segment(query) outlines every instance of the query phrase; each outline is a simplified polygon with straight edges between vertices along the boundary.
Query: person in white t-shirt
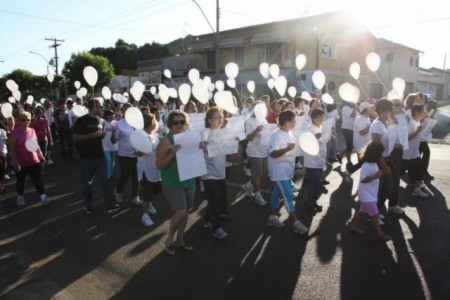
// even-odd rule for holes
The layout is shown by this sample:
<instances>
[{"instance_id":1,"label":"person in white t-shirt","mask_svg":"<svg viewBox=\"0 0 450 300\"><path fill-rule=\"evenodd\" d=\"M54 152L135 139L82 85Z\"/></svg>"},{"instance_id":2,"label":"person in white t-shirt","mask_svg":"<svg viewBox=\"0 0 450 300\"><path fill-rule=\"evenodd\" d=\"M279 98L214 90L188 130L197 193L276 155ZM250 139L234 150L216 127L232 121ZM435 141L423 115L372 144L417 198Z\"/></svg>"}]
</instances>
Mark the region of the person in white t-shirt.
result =
<instances>
[{"instance_id":1,"label":"person in white t-shirt","mask_svg":"<svg viewBox=\"0 0 450 300\"><path fill-rule=\"evenodd\" d=\"M362 221L368 216L377 235L380 241L386 242L392 239L391 237L383 233L381 229L378 217L379 213L377 205L377 198L380 180L382 173L378 166L378 162L382 157L382 153L384 149L383 145L378 142L370 142L363 152L363 160L364 162L361 168L360 176L360 180L358 188L358 198L360 206L359 210L355 215L349 227L350 234L365 235L365 232L358 228Z\"/></svg>"},{"instance_id":2,"label":"person in white t-shirt","mask_svg":"<svg viewBox=\"0 0 450 300\"><path fill-rule=\"evenodd\" d=\"M341 130L344 137L346 146L342 153L347 158L346 169L351 168L352 164L351 159L351 155L353 148L353 137L354 131L353 133L355 121L358 116L358 109L356 104L344 101L342 108L342 121Z\"/></svg>"},{"instance_id":3,"label":"person in white t-shirt","mask_svg":"<svg viewBox=\"0 0 450 300\"><path fill-rule=\"evenodd\" d=\"M254 98L252 97L247 97L244 103L245 106L242 109L240 114L244 116L248 116L251 112L252 110L252 106L254 102Z\"/></svg>"},{"instance_id":4,"label":"person in white t-shirt","mask_svg":"<svg viewBox=\"0 0 450 300\"><path fill-rule=\"evenodd\" d=\"M271 209L271 213L267 221L267 225L282 229L285 225L278 219L277 215L278 211L279 199L282 198L286 209L293 223L293 229L295 234L303 234L307 233L309 229L298 220L294 206L292 186L292 179L294 175L295 163L295 155L292 151L295 146L295 139L290 131L295 127L295 119L296 113L292 110L283 110L278 117L278 122L279 128L271 135L269 145L269 158L268 163L270 180L274 182L274 186L270 203Z\"/></svg>"},{"instance_id":5,"label":"person in white t-shirt","mask_svg":"<svg viewBox=\"0 0 450 300\"><path fill-rule=\"evenodd\" d=\"M104 110L104 117L103 130L105 131L105 135L102 140L103 148L105 155L107 174L108 179L114 179L113 175L115 163L118 147L117 143L112 143L111 138L113 132L116 126L115 115L114 111L110 110Z\"/></svg>"},{"instance_id":6,"label":"person in white t-shirt","mask_svg":"<svg viewBox=\"0 0 450 300\"><path fill-rule=\"evenodd\" d=\"M0 128L0 193L2 193L5 191L4 184L4 180L7 168L7 133L4 129Z\"/></svg>"},{"instance_id":7,"label":"person in white t-shirt","mask_svg":"<svg viewBox=\"0 0 450 300\"><path fill-rule=\"evenodd\" d=\"M357 171L361 166L363 162L360 157L360 153L371 140L371 136L369 133L371 122L370 116L373 114L372 108L373 106L367 102L362 102L359 107L360 115L356 118L353 133L353 142L354 148L358 155L358 163L349 168L348 172L351 174Z\"/></svg>"},{"instance_id":8,"label":"person in white t-shirt","mask_svg":"<svg viewBox=\"0 0 450 300\"><path fill-rule=\"evenodd\" d=\"M336 147L337 139L336 126L336 122L340 119L339 114L337 110L336 104L326 104L325 120L332 119L334 119L333 124L332 131L332 135L327 145L327 153L326 157L328 162L332 163L337 161L338 159L336 155Z\"/></svg>"}]
</instances>

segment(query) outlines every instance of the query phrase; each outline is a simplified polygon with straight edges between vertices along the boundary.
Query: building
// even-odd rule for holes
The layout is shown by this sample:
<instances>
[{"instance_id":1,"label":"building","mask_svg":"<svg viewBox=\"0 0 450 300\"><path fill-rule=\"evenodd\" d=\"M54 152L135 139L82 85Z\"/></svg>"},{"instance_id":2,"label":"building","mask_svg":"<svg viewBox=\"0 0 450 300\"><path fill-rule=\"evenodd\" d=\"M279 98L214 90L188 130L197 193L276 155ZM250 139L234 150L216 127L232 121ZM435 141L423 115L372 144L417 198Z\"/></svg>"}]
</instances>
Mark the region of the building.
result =
<instances>
[{"instance_id":1,"label":"building","mask_svg":"<svg viewBox=\"0 0 450 300\"><path fill-rule=\"evenodd\" d=\"M435 99L441 100L442 99L449 99L450 95L449 91L450 81L450 71L444 71L440 69L434 68L426 69L420 68L419 72L418 85L418 90L425 94L430 94Z\"/></svg>"}]
</instances>

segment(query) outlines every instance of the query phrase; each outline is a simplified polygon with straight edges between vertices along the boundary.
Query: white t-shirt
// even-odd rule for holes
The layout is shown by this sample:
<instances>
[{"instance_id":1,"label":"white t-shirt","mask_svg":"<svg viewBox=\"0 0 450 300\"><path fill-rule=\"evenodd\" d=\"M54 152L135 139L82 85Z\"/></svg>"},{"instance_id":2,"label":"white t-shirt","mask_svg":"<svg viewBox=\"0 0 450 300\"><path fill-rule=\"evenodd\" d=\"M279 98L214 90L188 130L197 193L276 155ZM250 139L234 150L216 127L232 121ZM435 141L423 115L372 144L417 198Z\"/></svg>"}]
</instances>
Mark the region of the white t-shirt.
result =
<instances>
[{"instance_id":1,"label":"white t-shirt","mask_svg":"<svg viewBox=\"0 0 450 300\"><path fill-rule=\"evenodd\" d=\"M358 152L359 152L371 141L371 137L370 132L368 132L364 135L360 135L360 131L368 127L370 127L371 123L371 122L370 118L363 115L361 115L356 118L353 133L353 139L354 149Z\"/></svg>"},{"instance_id":2,"label":"white t-shirt","mask_svg":"<svg viewBox=\"0 0 450 300\"><path fill-rule=\"evenodd\" d=\"M333 118L334 119L334 123L333 127L335 127L336 123L337 122L335 121L340 119L338 111L335 108L333 111L329 112L325 112L325 119L329 119Z\"/></svg>"},{"instance_id":3,"label":"white t-shirt","mask_svg":"<svg viewBox=\"0 0 450 300\"><path fill-rule=\"evenodd\" d=\"M390 155L389 150L389 141L388 130L387 128L382 121L378 118L371 124L369 132L369 134L372 141L372 135L373 133L380 134L381 136L381 142L385 148L383 152L383 157L387 157Z\"/></svg>"},{"instance_id":4,"label":"white t-shirt","mask_svg":"<svg viewBox=\"0 0 450 300\"><path fill-rule=\"evenodd\" d=\"M114 143L111 143L112 128L115 127L116 127L116 122L114 119L111 123L105 120L104 119L103 128L105 132L105 136L102 140L103 148L105 151L117 151L118 149L118 143L112 144Z\"/></svg>"},{"instance_id":5,"label":"white t-shirt","mask_svg":"<svg viewBox=\"0 0 450 300\"><path fill-rule=\"evenodd\" d=\"M44 115L47 121L49 126L51 126L54 121L53 117L54 111L54 109L50 107L50 108L45 110L44 113Z\"/></svg>"},{"instance_id":6,"label":"white t-shirt","mask_svg":"<svg viewBox=\"0 0 450 300\"><path fill-rule=\"evenodd\" d=\"M261 141L261 132L259 132L254 138L253 140L248 142L247 148L246 152L248 157L258 157L262 158L268 156L268 145L260 145ZM258 126L263 125L257 121L256 118L251 118L246 122L245 126L246 134L249 134L255 130ZM265 120L263 124L267 124L267 120L266 122Z\"/></svg>"},{"instance_id":7,"label":"white t-shirt","mask_svg":"<svg viewBox=\"0 0 450 300\"><path fill-rule=\"evenodd\" d=\"M269 155L268 162L268 166L269 176L271 181L281 181L290 180L294 177L295 163L295 154L293 150L288 152L277 158L273 158ZM285 148L291 143L295 143L295 139L291 132L287 132L280 129L278 129L270 136L269 149L269 153L273 151Z\"/></svg>"},{"instance_id":8,"label":"white t-shirt","mask_svg":"<svg viewBox=\"0 0 450 300\"><path fill-rule=\"evenodd\" d=\"M7 134L5 130L4 129L0 129L0 154L3 156L7 155Z\"/></svg>"},{"instance_id":9,"label":"white t-shirt","mask_svg":"<svg viewBox=\"0 0 450 300\"><path fill-rule=\"evenodd\" d=\"M341 128L344 129L352 130L353 131L356 118L358 115L358 113L356 113L354 117L350 117L353 112L353 108L349 107L348 105L344 105L342 109L342 124Z\"/></svg>"},{"instance_id":10,"label":"white t-shirt","mask_svg":"<svg viewBox=\"0 0 450 300\"><path fill-rule=\"evenodd\" d=\"M364 162L361 168L360 175L360 180L358 188L358 198L360 202L373 202L377 201L378 190L379 186L379 179L373 180L367 183L360 182L367 177L375 175L379 169L377 163Z\"/></svg>"},{"instance_id":11,"label":"white t-shirt","mask_svg":"<svg viewBox=\"0 0 450 300\"><path fill-rule=\"evenodd\" d=\"M327 150L326 146L321 139L318 139L319 147L319 154L316 156L312 156L306 153L304 155L304 166L307 168L323 169L325 165L325 159ZM321 128L313 124L310 124L306 129L306 130L314 135L318 133L321 133Z\"/></svg>"},{"instance_id":12,"label":"white t-shirt","mask_svg":"<svg viewBox=\"0 0 450 300\"><path fill-rule=\"evenodd\" d=\"M118 155L120 156L131 157L137 157L136 151L135 150L131 144L130 140L130 136L134 129L127 123L125 119L120 119L116 124L116 138L118 145Z\"/></svg>"},{"instance_id":13,"label":"white t-shirt","mask_svg":"<svg viewBox=\"0 0 450 300\"><path fill-rule=\"evenodd\" d=\"M409 147L408 149L403 151L403 155L402 158L408 160L414 159L420 157L419 147L421 142L420 133L413 138L414 139L409 140ZM417 121L413 119L412 118L409 122L408 127L408 135L416 131L419 126L420 126L420 122Z\"/></svg>"},{"instance_id":14,"label":"white t-shirt","mask_svg":"<svg viewBox=\"0 0 450 300\"><path fill-rule=\"evenodd\" d=\"M159 139L156 135L150 134L148 136L150 141L152 145L152 149L151 153L138 157L137 161L137 165L138 181L141 181L145 172L146 181L155 182L159 182L161 179L159 170L156 165L156 148L159 143Z\"/></svg>"},{"instance_id":15,"label":"white t-shirt","mask_svg":"<svg viewBox=\"0 0 450 300\"><path fill-rule=\"evenodd\" d=\"M202 179L206 180L210 179L215 180L221 180L225 178L226 164L226 156L224 155L218 155L214 157L210 158L208 155L208 152L205 148L204 153L205 161L206 165L207 173L201 177ZM201 134L201 136L208 136L211 129L210 128L206 128Z\"/></svg>"},{"instance_id":16,"label":"white t-shirt","mask_svg":"<svg viewBox=\"0 0 450 300\"><path fill-rule=\"evenodd\" d=\"M429 142L432 138L432 132L429 132L428 130L428 132L420 134L419 137L420 135L420 141L423 142ZM424 123L425 125L427 122L427 120L432 120L429 118L425 118Z\"/></svg>"}]
</instances>

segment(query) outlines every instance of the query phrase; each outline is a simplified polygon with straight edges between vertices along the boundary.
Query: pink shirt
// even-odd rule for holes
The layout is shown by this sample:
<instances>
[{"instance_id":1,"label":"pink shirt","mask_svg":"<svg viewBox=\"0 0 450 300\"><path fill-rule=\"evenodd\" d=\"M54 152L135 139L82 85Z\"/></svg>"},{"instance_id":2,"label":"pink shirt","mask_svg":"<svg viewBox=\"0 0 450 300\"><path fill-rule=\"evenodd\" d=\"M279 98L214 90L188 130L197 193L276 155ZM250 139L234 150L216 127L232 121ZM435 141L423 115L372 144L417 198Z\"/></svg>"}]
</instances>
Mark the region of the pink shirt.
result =
<instances>
[{"instance_id":1,"label":"pink shirt","mask_svg":"<svg viewBox=\"0 0 450 300\"><path fill-rule=\"evenodd\" d=\"M32 119L32 125L31 123L30 127L34 128L35 131L38 138L38 141L47 141L46 129L48 128L48 121L43 117L39 119L36 118Z\"/></svg>"},{"instance_id":2,"label":"pink shirt","mask_svg":"<svg viewBox=\"0 0 450 300\"><path fill-rule=\"evenodd\" d=\"M26 131L23 131L18 128L11 130L11 134L16 138L16 152L19 165L22 167L30 166L40 162L36 152L31 152L25 148L25 144L28 139L33 139L38 140L34 129L28 127Z\"/></svg>"}]
</instances>

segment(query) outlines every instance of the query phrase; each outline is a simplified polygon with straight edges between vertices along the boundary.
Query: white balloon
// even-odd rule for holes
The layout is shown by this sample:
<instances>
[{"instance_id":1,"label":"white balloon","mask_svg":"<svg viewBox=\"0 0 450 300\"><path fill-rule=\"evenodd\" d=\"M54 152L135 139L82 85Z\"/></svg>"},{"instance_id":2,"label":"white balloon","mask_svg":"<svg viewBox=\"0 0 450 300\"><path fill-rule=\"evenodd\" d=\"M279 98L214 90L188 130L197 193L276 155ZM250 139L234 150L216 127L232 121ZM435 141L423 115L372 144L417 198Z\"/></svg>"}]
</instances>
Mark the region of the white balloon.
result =
<instances>
[{"instance_id":1,"label":"white balloon","mask_svg":"<svg viewBox=\"0 0 450 300\"><path fill-rule=\"evenodd\" d=\"M305 65L306 65L307 59L305 55L304 54L300 54L296 56L295 62L297 70L302 70Z\"/></svg>"},{"instance_id":2,"label":"white balloon","mask_svg":"<svg viewBox=\"0 0 450 300\"><path fill-rule=\"evenodd\" d=\"M393 86L393 90L394 90L401 96L403 95L405 88L405 81L401 78L398 77L394 79L392 84Z\"/></svg>"},{"instance_id":3,"label":"white balloon","mask_svg":"<svg viewBox=\"0 0 450 300\"><path fill-rule=\"evenodd\" d=\"M3 104L2 104L1 108L1 112L4 118L8 118L12 116L12 111L13 109L11 104L9 103L5 103Z\"/></svg>"},{"instance_id":4,"label":"white balloon","mask_svg":"<svg viewBox=\"0 0 450 300\"><path fill-rule=\"evenodd\" d=\"M303 91L301 94L301 98L307 101L311 101L312 99L312 98L309 92L307 91Z\"/></svg>"},{"instance_id":5,"label":"white balloon","mask_svg":"<svg viewBox=\"0 0 450 300\"><path fill-rule=\"evenodd\" d=\"M359 96L357 91L355 87L351 84L346 82L347 83L343 83L339 88L339 94L341 98L345 101L355 103L358 101Z\"/></svg>"},{"instance_id":6,"label":"white balloon","mask_svg":"<svg viewBox=\"0 0 450 300\"><path fill-rule=\"evenodd\" d=\"M326 79L325 74L320 70L318 70L313 73L312 78L313 83L316 88L316 89L320 90L324 87Z\"/></svg>"},{"instance_id":7,"label":"white balloon","mask_svg":"<svg viewBox=\"0 0 450 300\"><path fill-rule=\"evenodd\" d=\"M334 100L330 94L326 93L324 93L321 97L321 98L323 102L323 103L328 104L334 104Z\"/></svg>"},{"instance_id":8,"label":"white balloon","mask_svg":"<svg viewBox=\"0 0 450 300\"><path fill-rule=\"evenodd\" d=\"M54 74L50 73L48 74L47 75L47 79L51 84L54 80Z\"/></svg>"},{"instance_id":9,"label":"white balloon","mask_svg":"<svg viewBox=\"0 0 450 300\"><path fill-rule=\"evenodd\" d=\"M231 88L236 88L236 83L235 79L227 79L227 85Z\"/></svg>"},{"instance_id":10,"label":"white balloon","mask_svg":"<svg viewBox=\"0 0 450 300\"><path fill-rule=\"evenodd\" d=\"M357 62L353 62L350 66L349 68L349 72L352 77L356 80L358 80L360 75L360 66Z\"/></svg>"},{"instance_id":11,"label":"white balloon","mask_svg":"<svg viewBox=\"0 0 450 300\"><path fill-rule=\"evenodd\" d=\"M143 129L144 127L144 122L142 112L136 107L131 107L127 109L125 113L125 119L128 124L136 129Z\"/></svg>"},{"instance_id":12,"label":"white balloon","mask_svg":"<svg viewBox=\"0 0 450 300\"><path fill-rule=\"evenodd\" d=\"M265 103L258 103L254 108L254 113L255 117L259 124L260 123L264 123L266 119L268 111L266 106Z\"/></svg>"},{"instance_id":13,"label":"white balloon","mask_svg":"<svg viewBox=\"0 0 450 300\"><path fill-rule=\"evenodd\" d=\"M88 66L83 69L83 74L84 78L88 84L92 87L97 83L98 78L98 74L96 70L96 69L91 66Z\"/></svg>"},{"instance_id":14,"label":"white balloon","mask_svg":"<svg viewBox=\"0 0 450 300\"><path fill-rule=\"evenodd\" d=\"M134 130L130 135L130 142L133 147L134 148L139 152L146 154L148 154L152 152L152 145L149 138L147 133L143 130Z\"/></svg>"},{"instance_id":15,"label":"white balloon","mask_svg":"<svg viewBox=\"0 0 450 300\"><path fill-rule=\"evenodd\" d=\"M28 95L27 100L26 98L26 103L30 105L32 105L33 104L34 98L32 95Z\"/></svg>"},{"instance_id":16,"label":"white balloon","mask_svg":"<svg viewBox=\"0 0 450 300\"><path fill-rule=\"evenodd\" d=\"M398 92L399 91L393 90L391 90L388 94L386 98L388 99L386 100L402 100L402 98Z\"/></svg>"},{"instance_id":17,"label":"white balloon","mask_svg":"<svg viewBox=\"0 0 450 300\"><path fill-rule=\"evenodd\" d=\"M270 64L269 70L270 74L272 77L272 78L276 79L279 75L280 71L279 66L276 64L272 64L271 66Z\"/></svg>"},{"instance_id":18,"label":"white balloon","mask_svg":"<svg viewBox=\"0 0 450 300\"><path fill-rule=\"evenodd\" d=\"M379 69L381 61L380 57L377 53L373 52L370 52L366 57L366 64L370 71L375 72Z\"/></svg>"},{"instance_id":19,"label":"white balloon","mask_svg":"<svg viewBox=\"0 0 450 300\"><path fill-rule=\"evenodd\" d=\"M287 86L287 80L285 76L280 76L275 79L275 88L279 94L279 95L283 97L285 94Z\"/></svg>"},{"instance_id":20,"label":"white balloon","mask_svg":"<svg viewBox=\"0 0 450 300\"><path fill-rule=\"evenodd\" d=\"M200 74L198 70L194 68L192 70L191 68L189 72L188 73L188 77L192 84L195 84L200 78Z\"/></svg>"},{"instance_id":21,"label":"white balloon","mask_svg":"<svg viewBox=\"0 0 450 300\"><path fill-rule=\"evenodd\" d=\"M218 91L223 91L225 86L224 87L224 82L220 80L218 80L215 82L215 86Z\"/></svg>"},{"instance_id":22,"label":"white balloon","mask_svg":"<svg viewBox=\"0 0 450 300\"><path fill-rule=\"evenodd\" d=\"M235 79L237 76L239 72L239 68L237 64L233 62L229 62L225 67L225 73L229 79Z\"/></svg>"},{"instance_id":23,"label":"white balloon","mask_svg":"<svg viewBox=\"0 0 450 300\"><path fill-rule=\"evenodd\" d=\"M185 104L188 102L191 95L191 88L189 84L185 83L184 83L180 85L178 92L179 97L182 103Z\"/></svg>"},{"instance_id":24,"label":"white balloon","mask_svg":"<svg viewBox=\"0 0 450 300\"><path fill-rule=\"evenodd\" d=\"M291 98L294 98L296 96L297 92L297 91L296 87L292 86L288 88L288 93Z\"/></svg>"},{"instance_id":25,"label":"white balloon","mask_svg":"<svg viewBox=\"0 0 450 300\"><path fill-rule=\"evenodd\" d=\"M73 106L72 110L73 114L77 117L81 117L87 114L86 110L85 110L84 106L78 105L74 105L76 106Z\"/></svg>"},{"instance_id":26,"label":"white balloon","mask_svg":"<svg viewBox=\"0 0 450 300\"><path fill-rule=\"evenodd\" d=\"M109 87L105 86L102 89L102 95L104 98L105 99L111 99L111 89L110 91Z\"/></svg>"},{"instance_id":27,"label":"white balloon","mask_svg":"<svg viewBox=\"0 0 450 300\"><path fill-rule=\"evenodd\" d=\"M233 114L237 113L238 110L233 100L232 92L228 91L218 91L214 96L214 100L215 104L230 113Z\"/></svg>"},{"instance_id":28,"label":"white balloon","mask_svg":"<svg viewBox=\"0 0 450 300\"><path fill-rule=\"evenodd\" d=\"M83 96L84 96L82 91L81 90L77 90L76 93L77 98L83 98Z\"/></svg>"},{"instance_id":29,"label":"white balloon","mask_svg":"<svg viewBox=\"0 0 450 300\"><path fill-rule=\"evenodd\" d=\"M171 71L169 69L165 69L163 72L163 73L165 77L170 79L172 76Z\"/></svg>"},{"instance_id":30,"label":"white balloon","mask_svg":"<svg viewBox=\"0 0 450 300\"><path fill-rule=\"evenodd\" d=\"M14 90L16 91L12 92L12 96L18 101L20 101L21 96L21 92L18 90Z\"/></svg>"},{"instance_id":31,"label":"white balloon","mask_svg":"<svg viewBox=\"0 0 450 300\"><path fill-rule=\"evenodd\" d=\"M211 78L209 76L205 76L203 79L203 83L207 86L209 86L209 85L211 82Z\"/></svg>"},{"instance_id":32,"label":"white balloon","mask_svg":"<svg viewBox=\"0 0 450 300\"><path fill-rule=\"evenodd\" d=\"M213 83L209 83L208 86L208 90L212 93L216 88L215 84Z\"/></svg>"},{"instance_id":33,"label":"white balloon","mask_svg":"<svg viewBox=\"0 0 450 300\"><path fill-rule=\"evenodd\" d=\"M169 91L167 88L163 88L159 90L159 94L160 98L161 99L163 103L167 103L168 100L170 96Z\"/></svg>"},{"instance_id":34,"label":"white balloon","mask_svg":"<svg viewBox=\"0 0 450 300\"><path fill-rule=\"evenodd\" d=\"M44 104L46 100L45 98L41 98L39 102L42 104Z\"/></svg>"},{"instance_id":35,"label":"white balloon","mask_svg":"<svg viewBox=\"0 0 450 300\"><path fill-rule=\"evenodd\" d=\"M269 66L269 64L265 62L264 62L260 64L259 69L260 73L264 78L268 78L270 73Z\"/></svg>"},{"instance_id":36,"label":"white balloon","mask_svg":"<svg viewBox=\"0 0 450 300\"><path fill-rule=\"evenodd\" d=\"M85 87L81 87L83 88L80 88L80 91L83 96L83 97L87 95L87 89Z\"/></svg>"},{"instance_id":37,"label":"white balloon","mask_svg":"<svg viewBox=\"0 0 450 300\"><path fill-rule=\"evenodd\" d=\"M178 93L176 89L174 88L169 88L169 94L171 98L178 98Z\"/></svg>"},{"instance_id":38,"label":"white balloon","mask_svg":"<svg viewBox=\"0 0 450 300\"><path fill-rule=\"evenodd\" d=\"M203 104L205 104L208 102L209 98L209 92L206 86L202 83L196 83L198 84L194 84L192 88L192 93L195 98L200 102Z\"/></svg>"},{"instance_id":39,"label":"white balloon","mask_svg":"<svg viewBox=\"0 0 450 300\"><path fill-rule=\"evenodd\" d=\"M270 89L272 90L274 88L275 84L275 80L272 78L270 78L269 80L268 78L267 85L269 88Z\"/></svg>"},{"instance_id":40,"label":"white balloon","mask_svg":"<svg viewBox=\"0 0 450 300\"><path fill-rule=\"evenodd\" d=\"M79 89L81 85L80 81L76 81L75 80L74 85L77 90Z\"/></svg>"},{"instance_id":41,"label":"white balloon","mask_svg":"<svg viewBox=\"0 0 450 300\"><path fill-rule=\"evenodd\" d=\"M36 139L31 138L27 140L26 139L25 145L26 149L31 152L35 152L39 149L39 145Z\"/></svg>"},{"instance_id":42,"label":"white balloon","mask_svg":"<svg viewBox=\"0 0 450 300\"><path fill-rule=\"evenodd\" d=\"M310 132L305 132L300 135L299 140L299 145L304 152L310 155L315 156L319 154L319 144L317 138Z\"/></svg>"},{"instance_id":43,"label":"white balloon","mask_svg":"<svg viewBox=\"0 0 450 300\"><path fill-rule=\"evenodd\" d=\"M135 85L134 85L130 88L130 92L133 97L136 101L140 101L142 97L143 93L143 91L139 86Z\"/></svg>"},{"instance_id":44,"label":"white balloon","mask_svg":"<svg viewBox=\"0 0 450 300\"><path fill-rule=\"evenodd\" d=\"M18 89L18 87L14 80L10 79L6 81L6 87L12 92L13 92Z\"/></svg>"},{"instance_id":45,"label":"white balloon","mask_svg":"<svg viewBox=\"0 0 450 300\"><path fill-rule=\"evenodd\" d=\"M9 103L15 103L16 101L14 97L10 96L8 99Z\"/></svg>"},{"instance_id":46,"label":"white balloon","mask_svg":"<svg viewBox=\"0 0 450 300\"><path fill-rule=\"evenodd\" d=\"M156 87L154 86L153 85L150 89L150 93L153 95L155 95L156 91Z\"/></svg>"},{"instance_id":47,"label":"white balloon","mask_svg":"<svg viewBox=\"0 0 450 300\"><path fill-rule=\"evenodd\" d=\"M255 82L253 81L248 81L247 84L247 88L249 92L253 94L255 89Z\"/></svg>"}]
</instances>

